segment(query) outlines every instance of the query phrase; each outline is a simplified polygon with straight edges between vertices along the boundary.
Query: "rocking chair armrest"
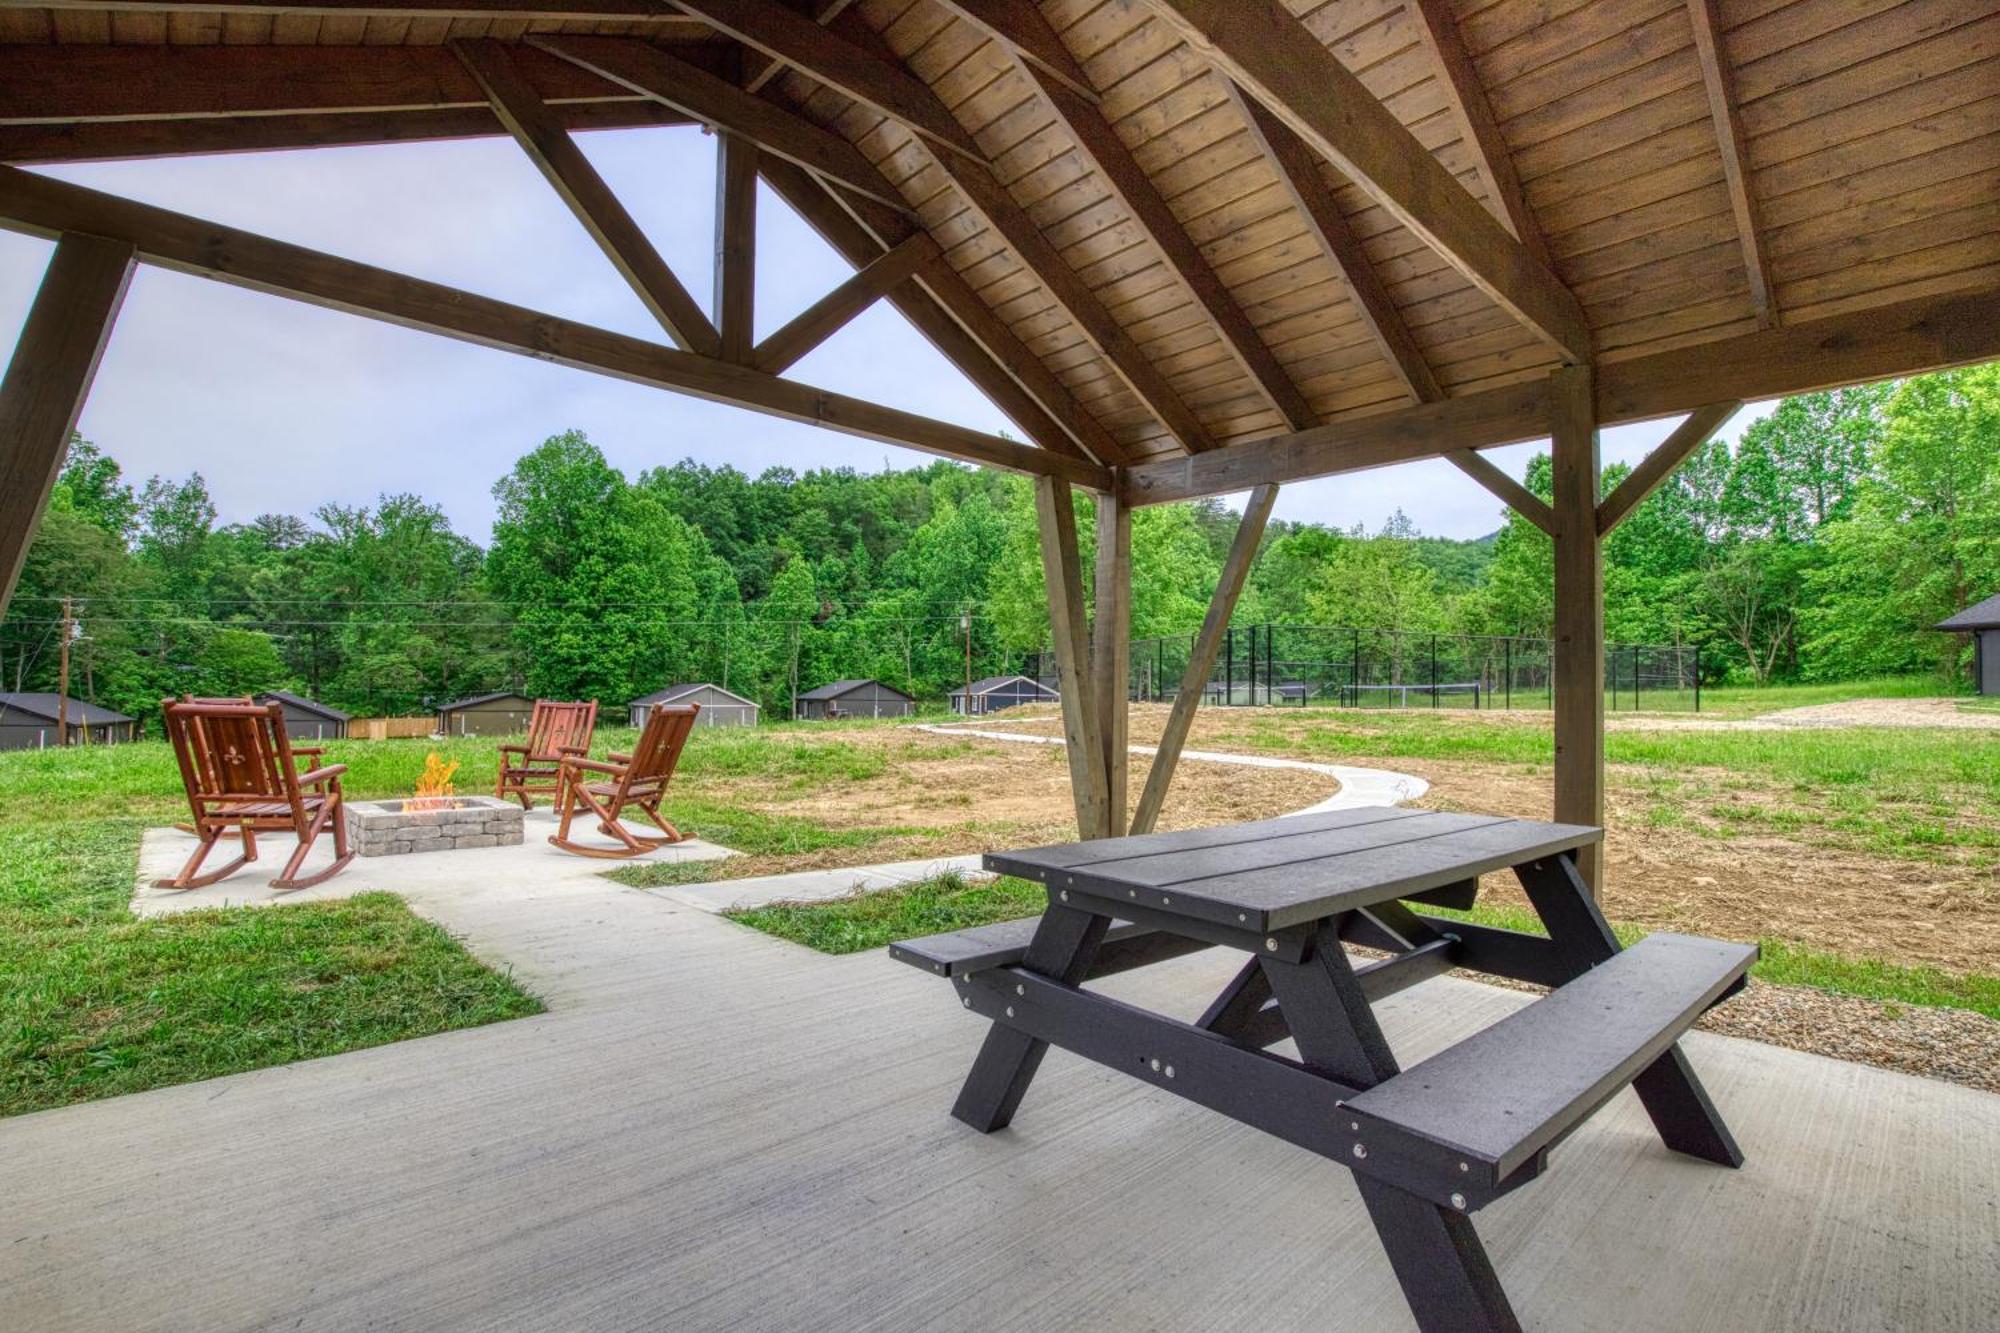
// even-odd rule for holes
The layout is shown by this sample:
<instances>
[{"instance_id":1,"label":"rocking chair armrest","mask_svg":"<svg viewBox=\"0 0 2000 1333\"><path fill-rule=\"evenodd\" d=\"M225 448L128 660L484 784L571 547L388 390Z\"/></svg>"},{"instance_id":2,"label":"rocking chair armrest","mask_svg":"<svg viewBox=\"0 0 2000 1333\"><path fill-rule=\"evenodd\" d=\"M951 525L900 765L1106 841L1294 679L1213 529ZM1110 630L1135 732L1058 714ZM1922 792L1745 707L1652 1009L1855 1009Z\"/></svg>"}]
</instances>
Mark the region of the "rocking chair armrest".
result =
<instances>
[{"instance_id":1,"label":"rocking chair armrest","mask_svg":"<svg viewBox=\"0 0 2000 1333\"><path fill-rule=\"evenodd\" d=\"M575 756L565 756L560 765L565 769L573 768L617 776L622 775L624 769L610 763L595 761Z\"/></svg>"},{"instance_id":2,"label":"rocking chair armrest","mask_svg":"<svg viewBox=\"0 0 2000 1333\"><path fill-rule=\"evenodd\" d=\"M497 747L499 753L503 754L510 753L516 753L526 756L530 753L529 749L526 745L502 744Z\"/></svg>"},{"instance_id":3,"label":"rocking chair armrest","mask_svg":"<svg viewBox=\"0 0 2000 1333\"><path fill-rule=\"evenodd\" d=\"M291 752L295 758L303 757L317 760L324 752L324 747L316 746L312 747L293 747Z\"/></svg>"},{"instance_id":4,"label":"rocking chair armrest","mask_svg":"<svg viewBox=\"0 0 2000 1333\"><path fill-rule=\"evenodd\" d=\"M630 764L632 756L630 754L613 752L607 755L607 761L618 764Z\"/></svg>"},{"instance_id":5,"label":"rocking chair armrest","mask_svg":"<svg viewBox=\"0 0 2000 1333\"><path fill-rule=\"evenodd\" d=\"M316 785L340 777L346 773L348 765L340 763L317 768L299 775L298 781L301 786Z\"/></svg>"},{"instance_id":6,"label":"rocking chair armrest","mask_svg":"<svg viewBox=\"0 0 2000 1333\"><path fill-rule=\"evenodd\" d=\"M555 752L558 758L571 755L587 757L589 749L588 745L558 745Z\"/></svg>"}]
</instances>

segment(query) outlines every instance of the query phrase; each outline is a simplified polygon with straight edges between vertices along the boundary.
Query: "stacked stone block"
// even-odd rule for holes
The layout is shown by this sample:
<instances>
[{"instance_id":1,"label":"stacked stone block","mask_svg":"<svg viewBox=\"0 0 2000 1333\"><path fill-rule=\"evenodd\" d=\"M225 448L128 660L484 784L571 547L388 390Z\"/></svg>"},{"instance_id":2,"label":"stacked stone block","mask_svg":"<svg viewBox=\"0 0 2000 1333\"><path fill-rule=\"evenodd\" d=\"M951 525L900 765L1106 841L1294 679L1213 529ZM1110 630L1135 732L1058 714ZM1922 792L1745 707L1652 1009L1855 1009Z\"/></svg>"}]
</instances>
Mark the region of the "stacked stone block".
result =
<instances>
[{"instance_id":1,"label":"stacked stone block","mask_svg":"<svg viewBox=\"0 0 2000 1333\"><path fill-rule=\"evenodd\" d=\"M518 845L524 841L524 813L518 806L489 797L456 797L457 809L405 810L403 800L350 803L345 810L352 849L362 857Z\"/></svg>"}]
</instances>

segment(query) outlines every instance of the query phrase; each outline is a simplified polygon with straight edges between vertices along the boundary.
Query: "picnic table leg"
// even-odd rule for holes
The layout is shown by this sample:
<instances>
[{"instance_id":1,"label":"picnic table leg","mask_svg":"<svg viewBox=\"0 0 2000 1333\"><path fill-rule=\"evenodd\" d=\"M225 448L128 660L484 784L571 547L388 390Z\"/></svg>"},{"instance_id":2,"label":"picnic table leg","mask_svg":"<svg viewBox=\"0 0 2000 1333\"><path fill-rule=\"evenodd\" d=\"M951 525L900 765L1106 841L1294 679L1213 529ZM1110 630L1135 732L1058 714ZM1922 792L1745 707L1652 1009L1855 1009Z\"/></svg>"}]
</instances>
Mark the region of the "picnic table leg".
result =
<instances>
[{"instance_id":1,"label":"picnic table leg","mask_svg":"<svg viewBox=\"0 0 2000 1333\"><path fill-rule=\"evenodd\" d=\"M984 1133L1008 1126L1039 1066L1048 1044L996 1021L990 1029L952 1109L952 1115ZM1083 981L1110 924L1109 918L1051 902L1020 964L1024 969L1073 986Z\"/></svg>"},{"instance_id":2,"label":"picnic table leg","mask_svg":"<svg viewBox=\"0 0 2000 1333\"><path fill-rule=\"evenodd\" d=\"M1407 1192L1373 1177L1356 1173L1354 1179L1412 1311L1421 1329L1517 1333L1520 1327L1469 1216ZM1357 1088L1366 1089L1398 1074L1399 1067L1341 944L1338 921L1322 924L1305 959L1296 965L1265 956L1262 965L1305 1064Z\"/></svg>"},{"instance_id":3,"label":"picnic table leg","mask_svg":"<svg viewBox=\"0 0 2000 1333\"><path fill-rule=\"evenodd\" d=\"M1727 1166L1740 1168L1745 1157L1677 1042L1643 1071L1631 1084L1668 1149ZM1618 952L1621 946L1582 879L1569 852L1516 868L1516 875L1575 977Z\"/></svg>"}]
</instances>

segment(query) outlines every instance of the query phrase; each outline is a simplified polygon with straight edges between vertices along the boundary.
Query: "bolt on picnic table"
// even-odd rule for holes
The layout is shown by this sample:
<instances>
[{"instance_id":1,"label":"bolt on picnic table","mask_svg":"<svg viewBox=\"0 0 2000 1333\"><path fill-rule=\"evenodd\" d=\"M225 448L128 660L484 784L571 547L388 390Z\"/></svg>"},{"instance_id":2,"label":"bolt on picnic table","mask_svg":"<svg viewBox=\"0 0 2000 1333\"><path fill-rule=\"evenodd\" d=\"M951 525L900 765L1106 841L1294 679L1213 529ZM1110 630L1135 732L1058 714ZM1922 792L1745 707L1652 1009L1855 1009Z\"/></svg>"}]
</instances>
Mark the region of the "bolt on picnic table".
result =
<instances>
[{"instance_id":1,"label":"bolt on picnic table","mask_svg":"<svg viewBox=\"0 0 2000 1333\"><path fill-rule=\"evenodd\" d=\"M1576 871L1574 852L1602 838L1599 828L1473 815L1371 808L987 855L987 868L1043 882L1050 899L1044 916L898 943L891 956L952 980L965 1006L994 1021L952 1112L983 1133L1007 1126L1052 1043L1348 1166L1419 1324L1426 1330L1519 1328L1469 1215L1543 1173L1553 1146L1629 1083L1668 1148L1733 1168L1743 1156L1676 1042L1702 1013L1742 988L1757 946L1658 933L1623 951ZM1456 967L1553 987L1547 995L1407 1071L1400 1068L1372 1012L1372 1002ZM1213 947L1235 948L1251 956L1196 1023L1186 1024L1081 988L1084 981ZM1474 903L1481 873L1512 869L1548 932L1547 937L1416 914L1408 902L1464 908ZM1385 951L1386 959L1356 965L1344 943ZM1297 1061L1264 1049L1291 1037Z\"/></svg>"}]
</instances>

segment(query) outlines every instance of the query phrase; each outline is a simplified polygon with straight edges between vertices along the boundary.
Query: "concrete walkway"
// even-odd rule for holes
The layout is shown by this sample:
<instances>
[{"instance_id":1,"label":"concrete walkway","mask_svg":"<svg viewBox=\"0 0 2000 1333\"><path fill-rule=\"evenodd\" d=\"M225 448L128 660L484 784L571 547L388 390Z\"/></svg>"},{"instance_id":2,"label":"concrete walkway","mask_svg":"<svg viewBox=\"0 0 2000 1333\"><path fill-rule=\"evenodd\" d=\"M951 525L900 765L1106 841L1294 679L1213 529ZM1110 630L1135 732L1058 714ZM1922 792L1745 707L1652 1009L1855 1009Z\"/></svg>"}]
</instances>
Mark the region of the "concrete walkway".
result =
<instances>
[{"instance_id":1,"label":"concrete walkway","mask_svg":"<svg viewBox=\"0 0 2000 1333\"><path fill-rule=\"evenodd\" d=\"M1344 1169L1058 1052L1009 1131L982 1138L945 1114L982 1031L944 986L875 952L833 959L766 937L689 906L585 876L489 880L472 875L406 884L412 902L548 999L548 1015L0 1122L0 1327L13 1330L902 1330L1409 1328L1405 1306ZM1727 1038L1693 1034L1689 1051L1751 1156L1740 1173L1669 1156L1627 1092L1560 1148L1550 1175L1481 1214L1479 1225L1526 1326L1540 1329L1992 1330L2000 1317L2000 1097ZM1519 994L1441 977L1380 1006L1397 1053L1413 1060L1527 1001ZM1107 990L1191 1014L1236 965L1218 953L1112 978Z\"/></svg>"}]
</instances>

